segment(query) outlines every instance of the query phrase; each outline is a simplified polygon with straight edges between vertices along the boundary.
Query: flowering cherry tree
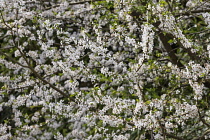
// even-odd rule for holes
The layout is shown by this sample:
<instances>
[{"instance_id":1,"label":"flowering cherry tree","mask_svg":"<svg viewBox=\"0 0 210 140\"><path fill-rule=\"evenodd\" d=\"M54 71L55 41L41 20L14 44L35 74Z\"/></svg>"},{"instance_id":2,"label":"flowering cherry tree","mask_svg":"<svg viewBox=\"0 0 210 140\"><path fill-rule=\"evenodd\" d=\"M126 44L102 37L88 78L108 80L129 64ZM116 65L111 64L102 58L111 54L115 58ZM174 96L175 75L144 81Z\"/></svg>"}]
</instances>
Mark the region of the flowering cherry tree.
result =
<instances>
[{"instance_id":1,"label":"flowering cherry tree","mask_svg":"<svg viewBox=\"0 0 210 140\"><path fill-rule=\"evenodd\" d=\"M128 140L151 139L164 140L168 139L189 140L210 139L210 133L210 52L210 0L204 0L0 0L0 140L16 139L21 140L29 139L52 140L88 139L93 140L101 139Z\"/></svg>"}]
</instances>

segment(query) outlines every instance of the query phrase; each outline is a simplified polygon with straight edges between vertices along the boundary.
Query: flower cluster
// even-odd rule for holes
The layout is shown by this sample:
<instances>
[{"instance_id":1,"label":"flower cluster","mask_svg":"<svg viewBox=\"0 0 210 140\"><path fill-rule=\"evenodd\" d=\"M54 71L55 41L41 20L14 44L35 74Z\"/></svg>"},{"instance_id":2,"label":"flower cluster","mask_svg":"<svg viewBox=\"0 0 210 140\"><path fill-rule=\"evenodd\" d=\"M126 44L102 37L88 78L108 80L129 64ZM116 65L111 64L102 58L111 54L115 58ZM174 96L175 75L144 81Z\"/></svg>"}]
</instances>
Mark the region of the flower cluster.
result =
<instances>
[{"instance_id":1,"label":"flower cluster","mask_svg":"<svg viewBox=\"0 0 210 140\"><path fill-rule=\"evenodd\" d=\"M1 44L0 51L0 139L56 139L60 140L79 139L112 139L117 140L140 139L209 139L210 112L209 107L210 78L209 74L210 70L209 57L210 52L209 41L209 11L208 6L200 9L198 0L190 1L186 4L180 1L173 2L152 0L145 1L133 0L108 0L104 1L60 0L49 1L45 0L40 1L34 0L1 0L0 5L0 40ZM189 8L190 3L194 5Z\"/></svg>"}]
</instances>

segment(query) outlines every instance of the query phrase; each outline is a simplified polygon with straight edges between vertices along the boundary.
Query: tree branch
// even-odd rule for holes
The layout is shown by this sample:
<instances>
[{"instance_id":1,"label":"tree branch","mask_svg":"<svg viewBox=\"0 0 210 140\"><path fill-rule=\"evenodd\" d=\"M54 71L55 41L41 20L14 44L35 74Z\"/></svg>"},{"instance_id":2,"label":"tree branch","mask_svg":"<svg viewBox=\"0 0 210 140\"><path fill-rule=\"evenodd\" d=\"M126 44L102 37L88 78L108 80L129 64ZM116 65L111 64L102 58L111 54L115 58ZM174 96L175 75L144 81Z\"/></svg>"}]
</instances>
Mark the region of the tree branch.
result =
<instances>
[{"instance_id":1,"label":"tree branch","mask_svg":"<svg viewBox=\"0 0 210 140\"><path fill-rule=\"evenodd\" d=\"M26 66L20 63L11 57L4 53L0 51L0 54L5 56L14 63L19 64L17 65L21 66L25 68L28 68L28 66Z\"/></svg>"},{"instance_id":2,"label":"tree branch","mask_svg":"<svg viewBox=\"0 0 210 140\"><path fill-rule=\"evenodd\" d=\"M100 1L105 1L103 0L88 0L86 1L77 2L73 3L69 3L69 5L73 5L80 4L88 3Z\"/></svg>"},{"instance_id":3,"label":"tree branch","mask_svg":"<svg viewBox=\"0 0 210 140\"><path fill-rule=\"evenodd\" d=\"M209 133L210 133L210 129L207 130L199 137L194 138L193 140L202 140L205 136L206 135Z\"/></svg>"},{"instance_id":4,"label":"tree branch","mask_svg":"<svg viewBox=\"0 0 210 140\"><path fill-rule=\"evenodd\" d=\"M210 9L203 9L201 10L197 10L184 12L175 14L175 17L186 15L188 15L200 13L210 12Z\"/></svg>"},{"instance_id":5,"label":"tree branch","mask_svg":"<svg viewBox=\"0 0 210 140\"><path fill-rule=\"evenodd\" d=\"M5 56L10 60L15 63L25 68L27 68L31 70L34 75L38 78L45 84L47 84L52 88L58 92L62 95L66 97L72 99L70 100L74 100L74 99L69 97L69 96L59 89L47 81L34 70L34 68L32 68L32 67L28 65L29 66L26 66L20 63L11 57L7 55L4 53L3 54L0 50L0 54Z\"/></svg>"},{"instance_id":6,"label":"tree branch","mask_svg":"<svg viewBox=\"0 0 210 140\"><path fill-rule=\"evenodd\" d=\"M24 65L15 60L15 59L0 51L0 54L6 56L8 59L22 67L30 69L33 74L38 78L45 84L48 84L51 88L55 90L62 95L73 100L73 98L71 98L66 94L55 86L50 83L47 81L40 75L35 71L33 67L31 67L29 61L28 63L27 58L25 54L24 55L24 51L23 53L19 47L18 49L18 46L15 40L15 35L13 33L12 31L12 33L12 38L14 45L19 51L21 55L24 59L27 64L27 66ZM11 32L12 30L12 28L7 25L2 14L0 11L0 14L2 18L3 22L6 25L4 26L8 26L9 30L10 28Z\"/></svg>"},{"instance_id":7,"label":"tree branch","mask_svg":"<svg viewBox=\"0 0 210 140\"><path fill-rule=\"evenodd\" d=\"M161 121L157 118L158 123L164 136L169 136L167 137L173 138L179 140L185 140L182 138L169 133L167 133L165 128L161 123ZM164 139L165 139L165 138L164 137Z\"/></svg>"},{"instance_id":8,"label":"tree branch","mask_svg":"<svg viewBox=\"0 0 210 140\"><path fill-rule=\"evenodd\" d=\"M174 51L171 46L168 42L169 41L165 35L164 35L160 30L158 34L160 39L163 44L163 45L169 56L171 60L171 62L179 67L184 67L184 66L179 60L177 56L176 56Z\"/></svg>"},{"instance_id":9,"label":"tree branch","mask_svg":"<svg viewBox=\"0 0 210 140\"><path fill-rule=\"evenodd\" d=\"M209 124L203 119L199 110L198 108L198 110L199 118L203 124L204 124L208 127L210 128L210 124Z\"/></svg>"},{"instance_id":10,"label":"tree branch","mask_svg":"<svg viewBox=\"0 0 210 140\"><path fill-rule=\"evenodd\" d=\"M37 78L38 78L45 84L47 84L52 88L58 92L62 95L68 98L69 98L69 96L59 89L44 79L30 66L29 67L29 68Z\"/></svg>"}]
</instances>

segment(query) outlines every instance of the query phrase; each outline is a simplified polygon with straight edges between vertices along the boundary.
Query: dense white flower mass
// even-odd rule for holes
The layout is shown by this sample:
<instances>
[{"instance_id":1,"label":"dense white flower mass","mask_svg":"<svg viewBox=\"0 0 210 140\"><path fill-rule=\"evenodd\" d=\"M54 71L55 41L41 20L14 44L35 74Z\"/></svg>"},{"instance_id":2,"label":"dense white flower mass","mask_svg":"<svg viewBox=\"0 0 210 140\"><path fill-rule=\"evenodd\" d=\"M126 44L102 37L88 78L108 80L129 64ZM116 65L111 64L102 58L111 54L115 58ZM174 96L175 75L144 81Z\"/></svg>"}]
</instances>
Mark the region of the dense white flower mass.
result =
<instances>
[{"instance_id":1,"label":"dense white flower mass","mask_svg":"<svg viewBox=\"0 0 210 140\"><path fill-rule=\"evenodd\" d=\"M210 55L210 9L208 0L178 0L174 1L166 0L50 0L0 0L0 139L4 140L15 139L33 140L37 139L46 140L56 139L61 140L96 140L100 139L107 140L128 140L147 139L164 140L168 139L189 140L210 139L210 112L209 108L210 100L210 65L209 61Z\"/></svg>"}]
</instances>

